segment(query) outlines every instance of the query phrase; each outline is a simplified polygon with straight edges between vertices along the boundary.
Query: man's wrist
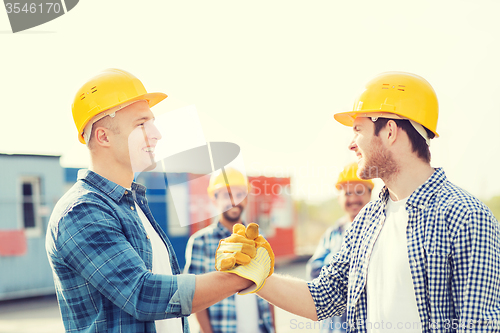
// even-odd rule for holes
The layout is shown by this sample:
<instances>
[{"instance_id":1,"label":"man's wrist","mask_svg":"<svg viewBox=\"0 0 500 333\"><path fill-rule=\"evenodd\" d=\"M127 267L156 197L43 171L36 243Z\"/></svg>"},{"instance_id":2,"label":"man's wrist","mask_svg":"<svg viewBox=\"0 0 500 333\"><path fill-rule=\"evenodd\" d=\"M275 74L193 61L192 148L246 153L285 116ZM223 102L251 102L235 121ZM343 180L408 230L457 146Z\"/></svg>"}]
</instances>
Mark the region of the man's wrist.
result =
<instances>
[{"instance_id":1,"label":"man's wrist","mask_svg":"<svg viewBox=\"0 0 500 333\"><path fill-rule=\"evenodd\" d=\"M235 293L248 288L253 285L253 282L236 274L227 272L221 272L222 274L226 274L228 279L230 279L228 281L234 288Z\"/></svg>"}]
</instances>

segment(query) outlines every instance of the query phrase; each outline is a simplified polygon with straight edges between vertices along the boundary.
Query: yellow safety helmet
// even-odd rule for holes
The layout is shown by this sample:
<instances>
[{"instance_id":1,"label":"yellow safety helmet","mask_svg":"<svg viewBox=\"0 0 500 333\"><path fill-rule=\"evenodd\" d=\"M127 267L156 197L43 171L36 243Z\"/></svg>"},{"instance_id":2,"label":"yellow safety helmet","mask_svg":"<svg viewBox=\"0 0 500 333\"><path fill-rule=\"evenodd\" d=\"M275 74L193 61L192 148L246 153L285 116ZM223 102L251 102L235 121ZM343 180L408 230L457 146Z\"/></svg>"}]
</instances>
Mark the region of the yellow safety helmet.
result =
<instances>
[{"instance_id":1,"label":"yellow safety helmet","mask_svg":"<svg viewBox=\"0 0 500 333\"><path fill-rule=\"evenodd\" d=\"M339 175L336 185L337 190L341 190L343 185L347 183L361 183L368 187L371 191L373 189L374 185L373 181L369 179L367 180L361 179L357 176L358 166L357 161L344 167L343 171Z\"/></svg>"},{"instance_id":2,"label":"yellow safety helmet","mask_svg":"<svg viewBox=\"0 0 500 333\"><path fill-rule=\"evenodd\" d=\"M209 196L214 197L215 192L221 188L239 186L250 188L247 177L239 171L230 167L226 167L228 168L224 168L225 177L221 169L216 171L217 172L212 173L207 190Z\"/></svg>"},{"instance_id":3,"label":"yellow safety helmet","mask_svg":"<svg viewBox=\"0 0 500 333\"><path fill-rule=\"evenodd\" d=\"M352 127L355 118L360 116L367 117L373 117L390 118L387 114L397 115L393 118L399 118L408 119L422 125L433 133L438 137L437 129L438 113L438 102L436 94L430 83L418 75L402 72L386 72L378 75L367 83L364 91L356 98L352 111L344 112L335 114L334 117L337 121L344 125Z\"/></svg>"},{"instance_id":4,"label":"yellow safety helmet","mask_svg":"<svg viewBox=\"0 0 500 333\"><path fill-rule=\"evenodd\" d=\"M163 93L148 93L140 80L130 73L119 69L107 69L96 76L87 81L76 93L72 107L73 118L78 131L78 138L81 143L86 143L83 134L84 129L90 120L95 116L100 113L125 103L131 104L131 102L142 100L146 100L151 108L168 96Z\"/></svg>"}]
</instances>

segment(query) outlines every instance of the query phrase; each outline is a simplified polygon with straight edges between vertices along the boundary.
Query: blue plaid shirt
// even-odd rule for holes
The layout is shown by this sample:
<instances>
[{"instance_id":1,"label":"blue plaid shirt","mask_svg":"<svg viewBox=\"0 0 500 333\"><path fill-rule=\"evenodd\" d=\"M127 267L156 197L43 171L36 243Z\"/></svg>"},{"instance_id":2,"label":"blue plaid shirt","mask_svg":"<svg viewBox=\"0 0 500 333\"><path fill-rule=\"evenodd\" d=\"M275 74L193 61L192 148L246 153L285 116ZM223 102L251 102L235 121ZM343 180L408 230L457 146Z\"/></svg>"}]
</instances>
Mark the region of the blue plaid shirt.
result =
<instances>
[{"instance_id":1,"label":"blue plaid shirt","mask_svg":"<svg viewBox=\"0 0 500 333\"><path fill-rule=\"evenodd\" d=\"M173 276L152 274L152 248L150 240L135 209L133 193L89 170L79 170L77 183L59 200L50 218L46 240L46 249L53 272L58 300L66 332L155 332L155 320L177 317L182 317L184 332L189 332L186 316L190 315L195 286L195 277L191 275L178 275L180 271L173 249L165 234L154 220L147 203L144 186L133 183L132 188L136 195L137 202L164 242L169 252Z\"/></svg>"},{"instance_id":2,"label":"blue plaid shirt","mask_svg":"<svg viewBox=\"0 0 500 333\"><path fill-rule=\"evenodd\" d=\"M230 236L231 232L221 225L219 221L197 232L190 237L186 250L186 264L184 272L194 274L204 274L215 270L215 254L220 240ZM222 332L227 333L237 333L237 318L235 294L207 308L208 309L211 325L214 333ZM259 327L262 332L274 333L269 303L257 296L259 319Z\"/></svg>"},{"instance_id":3,"label":"blue plaid shirt","mask_svg":"<svg viewBox=\"0 0 500 333\"><path fill-rule=\"evenodd\" d=\"M407 199L406 207L409 217L407 231L408 255L417 305L423 332L500 332L500 236L499 223L485 205L469 194L448 181L443 170L439 169ZM389 194L385 187L381 192L379 200L367 204L358 215L346 234L341 250L333 259L330 265L323 268L319 277L308 284L316 307L318 320L341 314L347 307L347 317L351 332L366 332L367 305L366 282L370 255L385 218L385 209Z\"/></svg>"},{"instance_id":4,"label":"blue plaid shirt","mask_svg":"<svg viewBox=\"0 0 500 333\"><path fill-rule=\"evenodd\" d=\"M308 261L306 267L306 275L312 279L318 277L323 266L328 265L335 254L340 251L347 226L349 223L347 216L343 216L324 232L312 257Z\"/></svg>"}]
</instances>

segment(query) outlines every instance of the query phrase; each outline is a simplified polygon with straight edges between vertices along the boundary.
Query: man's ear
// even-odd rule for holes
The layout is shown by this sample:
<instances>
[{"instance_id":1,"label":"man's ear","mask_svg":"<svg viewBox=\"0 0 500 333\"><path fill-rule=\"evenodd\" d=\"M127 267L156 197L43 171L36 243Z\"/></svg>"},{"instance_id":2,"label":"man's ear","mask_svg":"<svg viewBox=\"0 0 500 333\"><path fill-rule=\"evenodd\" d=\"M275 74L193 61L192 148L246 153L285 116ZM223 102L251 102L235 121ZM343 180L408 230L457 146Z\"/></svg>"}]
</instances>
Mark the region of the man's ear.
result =
<instances>
[{"instance_id":1,"label":"man's ear","mask_svg":"<svg viewBox=\"0 0 500 333\"><path fill-rule=\"evenodd\" d=\"M97 127L94 134L94 138L93 138L98 145L101 146L109 147L110 145L110 141L108 136L110 131L107 128L103 127Z\"/></svg>"},{"instance_id":2,"label":"man's ear","mask_svg":"<svg viewBox=\"0 0 500 333\"><path fill-rule=\"evenodd\" d=\"M389 144L393 145L396 140L398 135L398 127L395 121L391 120L389 120L386 125L385 131L386 129L387 133L386 131L386 137L389 143Z\"/></svg>"}]
</instances>

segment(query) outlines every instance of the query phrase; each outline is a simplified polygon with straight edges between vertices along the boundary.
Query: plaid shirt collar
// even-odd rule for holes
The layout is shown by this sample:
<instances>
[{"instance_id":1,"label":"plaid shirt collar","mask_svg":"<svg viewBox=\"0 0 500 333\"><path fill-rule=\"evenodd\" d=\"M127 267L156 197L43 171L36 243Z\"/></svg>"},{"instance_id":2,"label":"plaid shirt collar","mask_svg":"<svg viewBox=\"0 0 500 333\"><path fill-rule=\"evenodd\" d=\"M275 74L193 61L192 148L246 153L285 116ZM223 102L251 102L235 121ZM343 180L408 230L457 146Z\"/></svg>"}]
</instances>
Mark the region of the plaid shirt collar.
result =
<instances>
[{"instance_id":1,"label":"plaid shirt collar","mask_svg":"<svg viewBox=\"0 0 500 333\"><path fill-rule=\"evenodd\" d=\"M90 170L86 169L78 170L78 175L77 179L84 181L95 187L107 195L113 200L118 203L123 197L127 193L124 193L128 190L124 187L113 182ZM146 191L146 187L140 184L133 182L130 188L140 197L145 197Z\"/></svg>"},{"instance_id":2,"label":"plaid shirt collar","mask_svg":"<svg viewBox=\"0 0 500 333\"><path fill-rule=\"evenodd\" d=\"M435 170L428 180L414 191L407 200L407 204L419 209L424 209L433 195L439 191L447 180L446 176L442 168L435 168ZM385 185L379 193L380 204L385 206L389 198L389 190Z\"/></svg>"},{"instance_id":3,"label":"plaid shirt collar","mask_svg":"<svg viewBox=\"0 0 500 333\"><path fill-rule=\"evenodd\" d=\"M217 221L215 227L215 232L220 239L229 237L230 235L231 237L231 232L226 228L222 225L220 221Z\"/></svg>"},{"instance_id":4,"label":"plaid shirt collar","mask_svg":"<svg viewBox=\"0 0 500 333\"><path fill-rule=\"evenodd\" d=\"M232 231L230 231L225 227L222 225L220 221L217 221L215 225L215 231L217 235L220 239L226 238L232 235ZM246 226L248 225L244 222L241 223Z\"/></svg>"}]
</instances>

